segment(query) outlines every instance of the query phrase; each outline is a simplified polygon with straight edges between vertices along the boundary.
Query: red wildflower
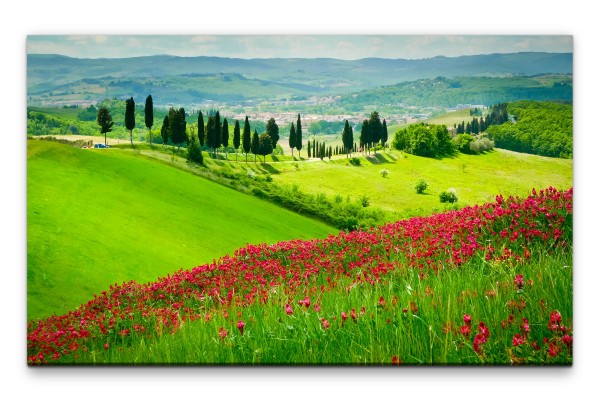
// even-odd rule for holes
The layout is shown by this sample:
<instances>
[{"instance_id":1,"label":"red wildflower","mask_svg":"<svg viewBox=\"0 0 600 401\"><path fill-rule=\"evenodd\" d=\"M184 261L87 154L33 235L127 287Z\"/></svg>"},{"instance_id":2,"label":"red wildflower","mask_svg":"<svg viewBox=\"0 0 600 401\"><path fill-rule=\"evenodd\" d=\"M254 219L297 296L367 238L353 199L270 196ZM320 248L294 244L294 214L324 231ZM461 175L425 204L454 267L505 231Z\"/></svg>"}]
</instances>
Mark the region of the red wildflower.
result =
<instances>
[{"instance_id":1,"label":"red wildflower","mask_svg":"<svg viewBox=\"0 0 600 401\"><path fill-rule=\"evenodd\" d=\"M552 341L549 346L548 353L550 357L556 357L560 351L561 350L559 346L553 341Z\"/></svg>"},{"instance_id":2,"label":"red wildflower","mask_svg":"<svg viewBox=\"0 0 600 401\"><path fill-rule=\"evenodd\" d=\"M561 338L561 340L566 346L570 348L572 346L573 340L572 336L571 336L567 334Z\"/></svg>"},{"instance_id":3,"label":"red wildflower","mask_svg":"<svg viewBox=\"0 0 600 401\"><path fill-rule=\"evenodd\" d=\"M489 338L490 334L488 327L481 321L478 326L478 330L485 338Z\"/></svg>"},{"instance_id":4,"label":"red wildflower","mask_svg":"<svg viewBox=\"0 0 600 401\"><path fill-rule=\"evenodd\" d=\"M525 342L524 337L522 337L518 332L513 338L512 340L513 346L517 347Z\"/></svg>"},{"instance_id":5,"label":"red wildflower","mask_svg":"<svg viewBox=\"0 0 600 401\"><path fill-rule=\"evenodd\" d=\"M473 349L479 354L482 352L481 345L487 342L487 338L481 333L478 333L475 337L473 341Z\"/></svg>"},{"instance_id":6,"label":"red wildflower","mask_svg":"<svg viewBox=\"0 0 600 401\"><path fill-rule=\"evenodd\" d=\"M330 323L324 318L321 319L323 326L324 329L328 329L330 327Z\"/></svg>"},{"instance_id":7,"label":"red wildflower","mask_svg":"<svg viewBox=\"0 0 600 401\"><path fill-rule=\"evenodd\" d=\"M228 334L227 330L222 327L219 327L219 329L218 334L221 339L224 339Z\"/></svg>"},{"instance_id":8,"label":"red wildflower","mask_svg":"<svg viewBox=\"0 0 600 401\"><path fill-rule=\"evenodd\" d=\"M109 344L107 343L104 344L104 349L107 350L109 349Z\"/></svg>"},{"instance_id":9,"label":"red wildflower","mask_svg":"<svg viewBox=\"0 0 600 401\"><path fill-rule=\"evenodd\" d=\"M522 332L525 336L531 331L530 328L528 321L528 319L524 318L523 319L523 323L520 327Z\"/></svg>"},{"instance_id":10,"label":"red wildflower","mask_svg":"<svg viewBox=\"0 0 600 401\"><path fill-rule=\"evenodd\" d=\"M392 365L400 365L402 364L402 360L396 355L393 355L392 360Z\"/></svg>"},{"instance_id":11,"label":"red wildflower","mask_svg":"<svg viewBox=\"0 0 600 401\"><path fill-rule=\"evenodd\" d=\"M361 314L364 315L366 313L366 309L364 305L361 307Z\"/></svg>"},{"instance_id":12,"label":"red wildflower","mask_svg":"<svg viewBox=\"0 0 600 401\"><path fill-rule=\"evenodd\" d=\"M345 320L346 320L348 316L345 311L342 311L341 316L342 322L342 326Z\"/></svg>"},{"instance_id":13,"label":"red wildflower","mask_svg":"<svg viewBox=\"0 0 600 401\"><path fill-rule=\"evenodd\" d=\"M386 303L383 297L384 296L381 296L378 302L378 305L382 307L385 307Z\"/></svg>"},{"instance_id":14,"label":"red wildflower","mask_svg":"<svg viewBox=\"0 0 600 401\"><path fill-rule=\"evenodd\" d=\"M285 309L286 314L291 315L293 314L293 311L290 305L288 304L286 304Z\"/></svg>"},{"instance_id":15,"label":"red wildflower","mask_svg":"<svg viewBox=\"0 0 600 401\"><path fill-rule=\"evenodd\" d=\"M461 334L467 337L470 335L470 326L466 325L463 325L460 330Z\"/></svg>"},{"instance_id":16,"label":"red wildflower","mask_svg":"<svg viewBox=\"0 0 600 401\"><path fill-rule=\"evenodd\" d=\"M560 312L555 310L555 311L551 312L550 317L548 323L548 329L553 330L551 331L559 330L559 325L562 320L562 316L561 316Z\"/></svg>"},{"instance_id":17,"label":"red wildflower","mask_svg":"<svg viewBox=\"0 0 600 401\"><path fill-rule=\"evenodd\" d=\"M357 320L357 315L354 308L352 308L351 313L351 317L352 319L356 324Z\"/></svg>"},{"instance_id":18,"label":"red wildflower","mask_svg":"<svg viewBox=\"0 0 600 401\"><path fill-rule=\"evenodd\" d=\"M309 297L307 296L305 296L304 303L304 305L307 309L311 304L311 302Z\"/></svg>"},{"instance_id":19,"label":"red wildflower","mask_svg":"<svg viewBox=\"0 0 600 401\"><path fill-rule=\"evenodd\" d=\"M466 313L463 317L463 320L465 324L470 326L471 324L471 316L467 314Z\"/></svg>"},{"instance_id":20,"label":"red wildflower","mask_svg":"<svg viewBox=\"0 0 600 401\"><path fill-rule=\"evenodd\" d=\"M514 284L519 288L517 289L522 289L523 285L524 285L524 281L523 276L522 274L517 274L514 279Z\"/></svg>"},{"instance_id":21,"label":"red wildflower","mask_svg":"<svg viewBox=\"0 0 600 401\"><path fill-rule=\"evenodd\" d=\"M238 328L241 334L242 336L244 332L245 323L244 322L240 320L237 324L237 328Z\"/></svg>"}]
</instances>

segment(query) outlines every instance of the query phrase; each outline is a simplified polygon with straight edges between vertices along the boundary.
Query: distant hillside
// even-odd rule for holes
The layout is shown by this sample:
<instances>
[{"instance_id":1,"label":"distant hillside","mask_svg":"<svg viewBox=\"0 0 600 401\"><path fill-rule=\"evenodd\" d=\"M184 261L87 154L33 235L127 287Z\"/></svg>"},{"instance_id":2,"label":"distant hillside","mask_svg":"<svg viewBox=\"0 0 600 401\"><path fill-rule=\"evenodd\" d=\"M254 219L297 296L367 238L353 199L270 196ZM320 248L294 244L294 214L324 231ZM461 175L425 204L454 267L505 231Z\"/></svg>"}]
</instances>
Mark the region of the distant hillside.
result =
<instances>
[{"instance_id":1,"label":"distant hillside","mask_svg":"<svg viewBox=\"0 0 600 401\"><path fill-rule=\"evenodd\" d=\"M27 84L30 104L95 101L110 97L132 96L140 102L151 92L157 104L177 103L187 104L211 101L240 102L255 99L291 98L319 94L339 94L409 81L434 77L532 75L549 73L572 74L572 53L513 53L452 57L438 57L415 60L369 58L357 60L280 58L274 59L236 59L232 58L155 56L115 59L79 59L56 55L44 55L28 54L27 59Z\"/></svg>"},{"instance_id":2,"label":"distant hillside","mask_svg":"<svg viewBox=\"0 0 600 401\"><path fill-rule=\"evenodd\" d=\"M384 106L397 107L403 105L422 107L455 107L460 104L471 104L486 105L521 100L549 100L572 101L573 95L572 75L540 75L528 77L464 77L452 78L440 77L401 83L353 93L343 96L340 101L341 106L347 110L358 111L369 105L377 104L381 110Z\"/></svg>"}]
</instances>

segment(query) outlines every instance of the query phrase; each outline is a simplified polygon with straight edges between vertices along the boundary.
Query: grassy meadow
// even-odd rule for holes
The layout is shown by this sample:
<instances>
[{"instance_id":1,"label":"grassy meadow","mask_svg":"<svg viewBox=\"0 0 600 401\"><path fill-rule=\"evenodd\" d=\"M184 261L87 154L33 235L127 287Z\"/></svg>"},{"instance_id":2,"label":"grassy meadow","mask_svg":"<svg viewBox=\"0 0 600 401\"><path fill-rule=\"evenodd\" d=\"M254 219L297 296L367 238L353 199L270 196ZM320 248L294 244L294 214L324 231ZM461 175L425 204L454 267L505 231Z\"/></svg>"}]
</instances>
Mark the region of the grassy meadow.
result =
<instances>
[{"instance_id":1,"label":"grassy meadow","mask_svg":"<svg viewBox=\"0 0 600 401\"><path fill-rule=\"evenodd\" d=\"M303 191L311 193L323 193L328 196L343 195L357 196L366 195L372 205L390 211L401 212L408 215L412 213L425 214L441 210L439 193L453 187L456 191L461 205L479 204L492 200L496 194L513 195L525 195L533 188L543 188L550 185L564 189L572 187L572 160L558 159L521 154L500 149L496 149L485 154L477 155L458 154L454 157L439 159L426 158L389 150L367 157L359 157L360 166L351 165L345 156L305 163L287 163L274 166L272 175L274 182L284 185L297 185ZM417 194L414 187L419 179L424 179L429 185L424 194ZM383 168L390 171L386 178L381 175Z\"/></svg>"},{"instance_id":2,"label":"grassy meadow","mask_svg":"<svg viewBox=\"0 0 600 401\"><path fill-rule=\"evenodd\" d=\"M136 156L136 152L124 152L117 149L81 149L51 142L30 140L27 144L27 249L28 319L35 319L72 310L112 284L132 280L143 282L151 281L181 268L188 268L211 261L249 243L271 243L285 239L322 237L338 231L318 221L304 217L172 167Z\"/></svg>"}]
</instances>

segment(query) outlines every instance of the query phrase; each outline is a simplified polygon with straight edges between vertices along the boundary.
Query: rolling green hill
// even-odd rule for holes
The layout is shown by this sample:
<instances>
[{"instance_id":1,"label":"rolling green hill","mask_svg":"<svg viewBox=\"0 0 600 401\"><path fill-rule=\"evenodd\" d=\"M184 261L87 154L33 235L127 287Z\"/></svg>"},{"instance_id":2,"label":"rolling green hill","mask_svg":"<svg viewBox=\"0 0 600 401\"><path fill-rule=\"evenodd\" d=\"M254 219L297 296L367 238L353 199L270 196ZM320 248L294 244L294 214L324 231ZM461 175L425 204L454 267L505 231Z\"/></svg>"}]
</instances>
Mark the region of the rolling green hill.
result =
<instances>
[{"instance_id":1,"label":"rolling green hill","mask_svg":"<svg viewBox=\"0 0 600 401\"><path fill-rule=\"evenodd\" d=\"M57 143L29 140L27 159L27 298L28 320L71 310L113 284L134 279L139 282L149 282L181 268L189 268L229 253L249 243L271 243L286 239L324 237L336 230L320 222L300 216L253 197L243 194L158 162L137 157L135 152L127 152L117 149L80 149Z\"/></svg>"},{"instance_id":2,"label":"rolling green hill","mask_svg":"<svg viewBox=\"0 0 600 401\"><path fill-rule=\"evenodd\" d=\"M361 166L352 166L344 156L330 161L317 161L309 163L279 165L275 174L271 174L275 183L287 185L296 185L304 191L315 194L322 193L331 197L337 195L357 197L365 194L371 205L406 216L417 214L427 215L443 208L438 196L440 192L455 188L461 204L479 204L492 201L495 193L524 196L533 188L541 188L551 186L563 189L572 187L572 160L557 159L513 152L499 149L480 155L457 154L452 158L435 159L404 154L396 151L390 151L366 158L360 157ZM417 194L414 187L419 179L423 179L430 185L424 194ZM384 179L380 172L385 168L390 172Z\"/></svg>"},{"instance_id":3,"label":"rolling green hill","mask_svg":"<svg viewBox=\"0 0 600 401\"><path fill-rule=\"evenodd\" d=\"M416 60L369 58L354 60L343 60L327 58L304 59L298 58L245 59L210 57L179 57L163 55L114 59L79 59L56 55L28 54L27 59L27 83L30 104L93 102L114 96L142 99L149 94L155 95L155 105L200 103L206 100L225 102L237 102L249 99L272 99L277 96L304 96L324 93L339 94L420 79L431 79L436 77L529 75L553 73L572 74L572 53L528 53L494 54L453 57L436 57Z\"/></svg>"},{"instance_id":4,"label":"rolling green hill","mask_svg":"<svg viewBox=\"0 0 600 401\"><path fill-rule=\"evenodd\" d=\"M342 96L340 103L347 110L358 111L370 105L381 105L378 110L384 110L383 104L397 109L401 104L420 107L455 107L460 104L474 104L487 106L498 103L522 100L536 100L540 101L553 100L572 101L573 95L572 75L527 76L504 77L461 77L455 78L439 77L432 79L424 79L362 91Z\"/></svg>"}]
</instances>

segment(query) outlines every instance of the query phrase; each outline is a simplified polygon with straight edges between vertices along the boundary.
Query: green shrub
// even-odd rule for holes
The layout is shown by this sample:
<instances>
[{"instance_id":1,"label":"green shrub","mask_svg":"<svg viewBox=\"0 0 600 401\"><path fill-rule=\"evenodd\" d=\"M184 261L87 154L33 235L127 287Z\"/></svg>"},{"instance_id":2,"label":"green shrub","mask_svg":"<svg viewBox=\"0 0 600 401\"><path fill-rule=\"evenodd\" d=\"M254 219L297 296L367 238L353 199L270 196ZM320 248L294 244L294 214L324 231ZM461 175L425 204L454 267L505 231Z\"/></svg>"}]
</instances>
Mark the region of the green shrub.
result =
<instances>
[{"instance_id":1,"label":"green shrub","mask_svg":"<svg viewBox=\"0 0 600 401\"><path fill-rule=\"evenodd\" d=\"M389 170L385 169L381 169L383 170L380 170L380 173L383 178L386 178L389 174L390 173Z\"/></svg>"},{"instance_id":2,"label":"green shrub","mask_svg":"<svg viewBox=\"0 0 600 401\"><path fill-rule=\"evenodd\" d=\"M445 203L454 203L458 202L458 197L455 190L451 188L446 191L443 192L439 194L440 202Z\"/></svg>"},{"instance_id":3,"label":"green shrub","mask_svg":"<svg viewBox=\"0 0 600 401\"><path fill-rule=\"evenodd\" d=\"M428 185L425 180L421 179L422 180L419 180L415 186L415 187L417 194L423 194L427 188L428 186Z\"/></svg>"},{"instance_id":4,"label":"green shrub","mask_svg":"<svg viewBox=\"0 0 600 401\"><path fill-rule=\"evenodd\" d=\"M360 166L361 163L359 158L355 157L354 157L349 160L349 162L350 164L356 166Z\"/></svg>"}]
</instances>

